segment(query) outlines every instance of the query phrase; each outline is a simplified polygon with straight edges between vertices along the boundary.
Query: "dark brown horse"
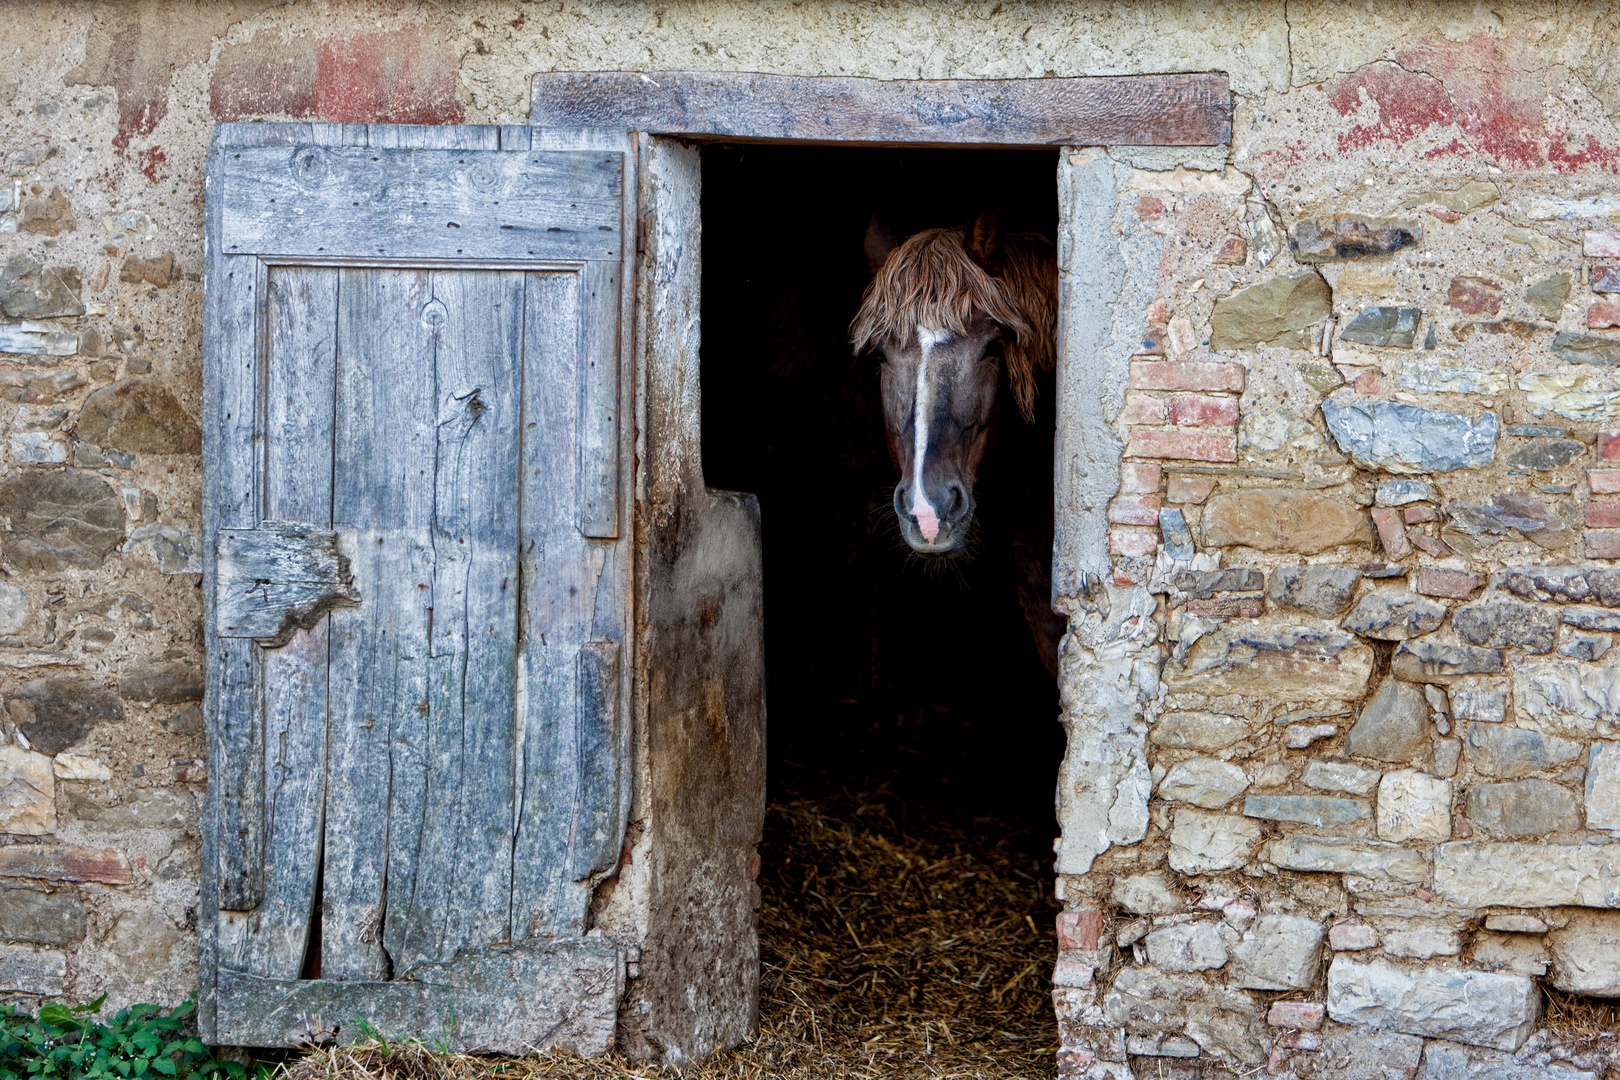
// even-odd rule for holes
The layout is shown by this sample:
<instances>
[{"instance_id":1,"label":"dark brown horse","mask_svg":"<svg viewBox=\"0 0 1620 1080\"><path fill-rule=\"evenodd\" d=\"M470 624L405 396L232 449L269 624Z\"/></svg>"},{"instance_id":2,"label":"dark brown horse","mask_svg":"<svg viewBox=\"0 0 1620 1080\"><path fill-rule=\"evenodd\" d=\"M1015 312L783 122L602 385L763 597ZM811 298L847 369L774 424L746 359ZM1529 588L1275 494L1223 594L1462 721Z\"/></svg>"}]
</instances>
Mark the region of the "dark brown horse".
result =
<instances>
[{"instance_id":1,"label":"dark brown horse","mask_svg":"<svg viewBox=\"0 0 1620 1080\"><path fill-rule=\"evenodd\" d=\"M1015 560L1020 601L1044 665L1055 675L1063 620L1051 611L1053 420L1052 394L1057 304L1057 266L1052 241L1035 233L999 235L993 215L982 215L969 229L927 229L898 244L874 221L865 246L874 275L850 331L856 351L881 355L881 388L890 455L900 477L892 500L901 535L914 552L929 558L949 558L965 552L974 528L981 472L1004 508ZM1009 424L1001 423L1001 403L1010 396L1019 416Z\"/></svg>"}]
</instances>

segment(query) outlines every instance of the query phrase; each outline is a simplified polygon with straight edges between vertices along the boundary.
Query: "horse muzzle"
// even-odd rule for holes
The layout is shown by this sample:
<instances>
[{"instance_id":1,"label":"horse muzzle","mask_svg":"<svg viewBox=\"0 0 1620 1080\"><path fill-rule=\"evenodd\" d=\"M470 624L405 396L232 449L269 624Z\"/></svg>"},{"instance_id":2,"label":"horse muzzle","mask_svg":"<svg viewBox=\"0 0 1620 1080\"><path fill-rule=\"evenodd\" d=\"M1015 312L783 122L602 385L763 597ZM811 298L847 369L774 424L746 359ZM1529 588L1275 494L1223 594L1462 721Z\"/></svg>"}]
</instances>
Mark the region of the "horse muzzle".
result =
<instances>
[{"instance_id":1,"label":"horse muzzle","mask_svg":"<svg viewBox=\"0 0 1620 1080\"><path fill-rule=\"evenodd\" d=\"M901 533L908 546L917 553L928 555L947 555L958 551L966 544L974 510L974 501L970 490L959 480L950 480L927 489L919 499L911 484L904 481L895 488L893 503Z\"/></svg>"}]
</instances>

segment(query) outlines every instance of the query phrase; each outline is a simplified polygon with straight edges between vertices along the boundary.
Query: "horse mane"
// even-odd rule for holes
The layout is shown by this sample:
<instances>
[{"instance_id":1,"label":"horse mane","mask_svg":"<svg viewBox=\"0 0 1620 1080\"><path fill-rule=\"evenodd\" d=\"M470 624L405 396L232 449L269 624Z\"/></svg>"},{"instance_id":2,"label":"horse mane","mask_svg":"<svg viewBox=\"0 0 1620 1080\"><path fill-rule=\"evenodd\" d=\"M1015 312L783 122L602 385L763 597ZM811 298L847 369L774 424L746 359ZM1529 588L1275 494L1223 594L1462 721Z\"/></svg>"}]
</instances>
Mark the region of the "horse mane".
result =
<instances>
[{"instance_id":1,"label":"horse mane","mask_svg":"<svg viewBox=\"0 0 1620 1080\"><path fill-rule=\"evenodd\" d=\"M851 328L851 339L857 353L886 341L915 341L919 325L959 336L977 311L1003 327L1003 349L1012 393L1025 420L1033 422L1037 373L1054 368L1057 306L1055 254L1051 240L1034 232L1003 235L998 253L999 273L992 275L968 254L961 228L934 228L915 234L893 251L870 283Z\"/></svg>"}]
</instances>

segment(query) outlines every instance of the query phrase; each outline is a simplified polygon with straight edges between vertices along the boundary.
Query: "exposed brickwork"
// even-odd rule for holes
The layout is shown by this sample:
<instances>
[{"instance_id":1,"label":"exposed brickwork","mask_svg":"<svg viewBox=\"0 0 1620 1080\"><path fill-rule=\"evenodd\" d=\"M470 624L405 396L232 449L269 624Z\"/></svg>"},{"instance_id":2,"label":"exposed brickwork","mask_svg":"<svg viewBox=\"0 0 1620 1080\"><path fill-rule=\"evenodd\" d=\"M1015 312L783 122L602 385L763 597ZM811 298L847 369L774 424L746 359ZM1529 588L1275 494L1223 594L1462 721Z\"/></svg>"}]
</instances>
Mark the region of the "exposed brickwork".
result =
<instances>
[{"instance_id":1,"label":"exposed brickwork","mask_svg":"<svg viewBox=\"0 0 1620 1080\"><path fill-rule=\"evenodd\" d=\"M1182 430L1166 431L1138 429L1132 432L1126 453L1131 456L1209 462L1232 462L1236 460L1236 439L1235 435Z\"/></svg>"},{"instance_id":2,"label":"exposed brickwork","mask_svg":"<svg viewBox=\"0 0 1620 1080\"><path fill-rule=\"evenodd\" d=\"M1243 389L1246 371L1242 365L1234 363L1195 361L1137 361L1131 365L1131 386L1135 389L1167 391L1220 391L1239 392Z\"/></svg>"}]
</instances>

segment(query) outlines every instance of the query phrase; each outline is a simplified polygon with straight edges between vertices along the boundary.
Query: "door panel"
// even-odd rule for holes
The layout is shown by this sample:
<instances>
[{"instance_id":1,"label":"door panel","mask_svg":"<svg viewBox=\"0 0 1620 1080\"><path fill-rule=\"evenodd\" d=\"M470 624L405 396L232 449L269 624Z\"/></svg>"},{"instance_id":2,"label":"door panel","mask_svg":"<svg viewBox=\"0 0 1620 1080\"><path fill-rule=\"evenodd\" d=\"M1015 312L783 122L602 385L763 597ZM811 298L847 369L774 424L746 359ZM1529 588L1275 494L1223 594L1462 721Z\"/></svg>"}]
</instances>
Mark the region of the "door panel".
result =
<instances>
[{"instance_id":1,"label":"door panel","mask_svg":"<svg viewBox=\"0 0 1620 1080\"><path fill-rule=\"evenodd\" d=\"M627 719L618 655L628 630L629 544L620 538L624 431L619 428L622 154L400 150L368 154L308 141L245 153L221 139L210 159L209 400L252 406L252 426L222 416L209 430L210 497L204 516L221 563L209 573L210 736L220 789L210 797L209 896L218 910L203 944L206 1034L223 1043L283 1043L370 1020L392 1035L449 1033L456 1046L500 1050L555 1043L590 1053L608 1048L624 971L617 944L581 937L594 878L615 865L624 827ZM464 226L507 232L459 265L426 215L452 206ZM448 134L346 129L340 135L394 144ZM225 512L248 486L256 494L246 511ZM302 206L302 222L271 226ZM588 216L593 236L568 230ZM332 201L358 195L351 214ZM325 266L307 263L316 240Z\"/></svg>"}]
</instances>

